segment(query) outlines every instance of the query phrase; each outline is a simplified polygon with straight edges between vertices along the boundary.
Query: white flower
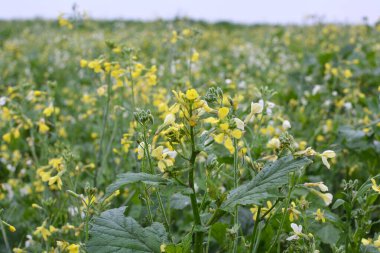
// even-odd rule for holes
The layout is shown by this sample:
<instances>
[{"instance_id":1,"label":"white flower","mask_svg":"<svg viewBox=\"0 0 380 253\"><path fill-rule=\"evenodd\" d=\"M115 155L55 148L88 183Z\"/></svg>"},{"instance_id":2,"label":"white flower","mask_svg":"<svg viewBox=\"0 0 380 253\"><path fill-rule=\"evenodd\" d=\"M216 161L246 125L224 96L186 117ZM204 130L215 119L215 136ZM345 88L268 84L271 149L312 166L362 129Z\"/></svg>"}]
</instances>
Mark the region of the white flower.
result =
<instances>
[{"instance_id":1,"label":"white flower","mask_svg":"<svg viewBox=\"0 0 380 253\"><path fill-rule=\"evenodd\" d=\"M294 234L286 239L287 240L289 241L294 240L298 240L302 234L302 225L298 225L294 223L291 223L291 227L293 230L293 232Z\"/></svg>"},{"instance_id":2,"label":"white flower","mask_svg":"<svg viewBox=\"0 0 380 253\"><path fill-rule=\"evenodd\" d=\"M348 102L344 103L344 108L347 110L351 110L352 108L352 103Z\"/></svg>"},{"instance_id":3,"label":"white flower","mask_svg":"<svg viewBox=\"0 0 380 253\"><path fill-rule=\"evenodd\" d=\"M251 106L251 110L249 114L244 120L244 123L248 123L254 116L255 114L259 114L262 113L264 103L260 101L264 101L262 100L260 100L259 103L253 103L252 101Z\"/></svg>"},{"instance_id":4,"label":"white flower","mask_svg":"<svg viewBox=\"0 0 380 253\"><path fill-rule=\"evenodd\" d=\"M313 156L318 153L310 147L309 147L307 148L306 149L302 151L298 151L294 153L294 155L299 156L303 155L306 156Z\"/></svg>"},{"instance_id":5,"label":"white flower","mask_svg":"<svg viewBox=\"0 0 380 253\"><path fill-rule=\"evenodd\" d=\"M276 149L280 148L280 146L281 144L279 139L277 138L272 138L267 144L267 148Z\"/></svg>"},{"instance_id":6,"label":"white flower","mask_svg":"<svg viewBox=\"0 0 380 253\"><path fill-rule=\"evenodd\" d=\"M333 199L333 195L330 193L322 193L316 190L312 189L311 190L311 191L321 198L324 202L326 206L330 205L331 204Z\"/></svg>"},{"instance_id":7,"label":"white flower","mask_svg":"<svg viewBox=\"0 0 380 253\"><path fill-rule=\"evenodd\" d=\"M322 86L320 85L315 85L312 91L312 94L315 95L318 93L319 93L320 89L321 91Z\"/></svg>"},{"instance_id":8,"label":"white flower","mask_svg":"<svg viewBox=\"0 0 380 253\"><path fill-rule=\"evenodd\" d=\"M330 150L328 150L324 151L321 155L320 153L320 156L324 165L329 169L330 169L330 164L328 162L328 158L333 158L337 155L336 154L334 151Z\"/></svg>"},{"instance_id":9,"label":"white flower","mask_svg":"<svg viewBox=\"0 0 380 253\"><path fill-rule=\"evenodd\" d=\"M243 121L237 118L232 119L235 121L236 125L237 128L243 131L244 131L244 125L245 125Z\"/></svg>"},{"instance_id":10,"label":"white flower","mask_svg":"<svg viewBox=\"0 0 380 253\"><path fill-rule=\"evenodd\" d=\"M291 125L289 121L288 120L284 120L282 124L282 127L286 130L291 128Z\"/></svg>"},{"instance_id":11,"label":"white flower","mask_svg":"<svg viewBox=\"0 0 380 253\"><path fill-rule=\"evenodd\" d=\"M7 99L4 95L3 97L0 97L0 106L4 106L6 103Z\"/></svg>"},{"instance_id":12,"label":"white flower","mask_svg":"<svg viewBox=\"0 0 380 253\"><path fill-rule=\"evenodd\" d=\"M170 113L166 115L164 122L165 125L169 125L175 122L175 115L171 113Z\"/></svg>"},{"instance_id":13,"label":"white flower","mask_svg":"<svg viewBox=\"0 0 380 253\"><path fill-rule=\"evenodd\" d=\"M304 186L309 187L317 187L319 188L321 192L326 192L328 191L328 187L322 182L316 182L314 183L304 183Z\"/></svg>"},{"instance_id":14,"label":"white flower","mask_svg":"<svg viewBox=\"0 0 380 253\"><path fill-rule=\"evenodd\" d=\"M258 102L260 103L253 103L252 101L251 106L251 114L257 114L262 113L263 107L263 101L262 103ZM260 101L262 101L261 99Z\"/></svg>"}]
</instances>

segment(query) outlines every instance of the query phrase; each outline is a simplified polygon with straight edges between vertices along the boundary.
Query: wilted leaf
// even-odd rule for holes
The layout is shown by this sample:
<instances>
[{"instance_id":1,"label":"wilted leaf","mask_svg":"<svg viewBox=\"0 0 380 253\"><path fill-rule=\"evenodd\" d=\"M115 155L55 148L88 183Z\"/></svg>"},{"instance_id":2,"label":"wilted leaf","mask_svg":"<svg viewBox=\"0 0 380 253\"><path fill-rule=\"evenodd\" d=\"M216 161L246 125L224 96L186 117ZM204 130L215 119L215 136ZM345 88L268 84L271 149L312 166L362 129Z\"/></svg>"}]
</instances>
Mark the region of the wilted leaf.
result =
<instances>
[{"instance_id":1,"label":"wilted leaf","mask_svg":"<svg viewBox=\"0 0 380 253\"><path fill-rule=\"evenodd\" d=\"M144 228L137 223L133 218L124 216L125 207L104 211L100 216L94 218L90 232L91 237L87 245L87 251L94 253L114 253L118 252L123 253L130 253L155 252L160 253L160 245L167 241L167 234L164 227L161 223L154 223L149 227Z\"/></svg>"}]
</instances>

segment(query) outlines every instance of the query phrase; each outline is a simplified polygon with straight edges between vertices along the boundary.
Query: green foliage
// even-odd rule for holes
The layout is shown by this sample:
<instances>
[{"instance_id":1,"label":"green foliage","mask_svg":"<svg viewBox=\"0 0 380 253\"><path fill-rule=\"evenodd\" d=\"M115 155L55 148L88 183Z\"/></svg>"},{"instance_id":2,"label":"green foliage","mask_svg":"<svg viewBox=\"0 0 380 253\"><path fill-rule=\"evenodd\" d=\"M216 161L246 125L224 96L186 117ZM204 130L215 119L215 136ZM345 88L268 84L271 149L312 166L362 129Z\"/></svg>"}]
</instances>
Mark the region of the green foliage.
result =
<instances>
[{"instance_id":1,"label":"green foliage","mask_svg":"<svg viewBox=\"0 0 380 253\"><path fill-rule=\"evenodd\" d=\"M232 210L237 205L251 205L253 204L260 205L270 198L281 196L280 192L272 190L283 186L289 182L288 173L297 172L313 162L306 158L298 158L294 159L293 156L287 156L267 165L255 176L253 180L234 189L228 196L225 202L222 204L221 209L228 210Z\"/></svg>"},{"instance_id":2,"label":"green foliage","mask_svg":"<svg viewBox=\"0 0 380 253\"><path fill-rule=\"evenodd\" d=\"M104 212L98 217L95 217L90 232L91 238L87 245L87 251L97 253L120 252L126 252L124 253L133 252L153 252L160 253L160 245L168 241L167 234L163 225L159 223L155 222L151 226L143 228L132 218L124 216L125 207L121 207L116 209L111 209Z\"/></svg>"}]
</instances>

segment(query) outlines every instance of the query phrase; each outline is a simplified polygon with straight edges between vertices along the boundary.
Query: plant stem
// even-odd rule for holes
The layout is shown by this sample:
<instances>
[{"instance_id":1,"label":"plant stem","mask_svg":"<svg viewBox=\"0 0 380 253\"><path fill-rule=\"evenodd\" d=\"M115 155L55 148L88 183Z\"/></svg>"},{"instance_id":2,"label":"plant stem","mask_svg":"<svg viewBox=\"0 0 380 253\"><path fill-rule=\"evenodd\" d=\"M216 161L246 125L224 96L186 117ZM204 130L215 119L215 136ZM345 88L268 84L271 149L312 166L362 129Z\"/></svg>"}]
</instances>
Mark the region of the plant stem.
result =
<instances>
[{"instance_id":1,"label":"plant stem","mask_svg":"<svg viewBox=\"0 0 380 253\"><path fill-rule=\"evenodd\" d=\"M103 144L105 133L105 129L106 129L109 111L110 102L111 96L111 80L110 75L107 75L106 80L107 78L107 97L105 107L103 113L102 125L100 141L99 145L99 149L96 161L96 165L94 179L94 187L97 187L98 180L97 180L99 173L99 172L102 168L102 162Z\"/></svg>"},{"instance_id":2,"label":"plant stem","mask_svg":"<svg viewBox=\"0 0 380 253\"><path fill-rule=\"evenodd\" d=\"M287 210L289 206L291 194L294 187L291 185L294 180L290 179L291 181L289 185L288 195L287 195L285 207L285 211L282 217L279 230L278 230L274 241L271 245L268 251L267 252L269 253L278 240L282 230L285 221L286 213L287 215ZM280 243L278 243L278 251L279 249ZM293 177L293 176L294 175L290 176Z\"/></svg>"},{"instance_id":3,"label":"plant stem","mask_svg":"<svg viewBox=\"0 0 380 253\"><path fill-rule=\"evenodd\" d=\"M194 219L194 227L201 226L201 222L196 196L194 184L194 180L195 160L198 153L195 148L195 144L194 127L190 125L191 152L191 156L189 160L190 164L190 168L188 176L189 187L192 189L192 193L190 195L191 202ZM197 230L200 228L197 228L195 233L194 246L194 253L202 253L203 251L203 240L204 232ZM190 104L190 111L189 109L190 119L192 116L192 104Z\"/></svg>"},{"instance_id":4,"label":"plant stem","mask_svg":"<svg viewBox=\"0 0 380 253\"><path fill-rule=\"evenodd\" d=\"M254 228L252 233L250 245L249 252L252 252L254 244L256 240L256 235L258 227L260 221L261 207L262 206L259 206L257 211L255 225L254 223Z\"/></svg>"},{"instance_id":5,"label":"plant stem","mask_svg":"<svg viewBox=\"0 0 380 253\"><path fill-rule=\"evenodd\" d=\"M150 197L146 186L144 183L144 186L145 198L148 210L149 218L150 223L153 223L153 218L150 205Z\"/></svg>"},{"instance_id":6,"label":"plant stem","mask_svg":"<svg viewBox=\"0 0 380 253\"><path fill-rule=\"evenodd\" d=\"M165 209L163 205L161 196L159 192L159 188L158 190L157 188L156 195L159 205L160 211L161 211L164 217L166 227L170 235L170 224L167 217ZM154 168L152 162L151 157L147 140L146 129L144 129L144 146L146 153L151 174L154 174Z\"/></svg>"},{"instance_id":7,"label":"plant stem","mask_svg":"<svg viewBox=\"0 0 380 253\"><path fill-rule=\"evenodd\" d=\"M238 152L237 141L234 137L234 159L233 163L234 171L234 188L235 190L238 186ZM234 228L239 225L238 214L238 205L235 206L234 215ZM235 253L237 252L238 242L238 230L236 230L236 234L233 243L233 252Z\"/></svg>"},{"instance_id":8,"label":"plant stem","mask_svg":"<svg viewBox=\"0 0 380 253\"><path fill-rule=\"evenodd\" d=\"M6 232L4 228L4 226L1 220L0 221L0 226L3 237L3 238L7 251L10 253L12 252L10 248L10 247L7 237Z\"/></svg>"}]
</instances>

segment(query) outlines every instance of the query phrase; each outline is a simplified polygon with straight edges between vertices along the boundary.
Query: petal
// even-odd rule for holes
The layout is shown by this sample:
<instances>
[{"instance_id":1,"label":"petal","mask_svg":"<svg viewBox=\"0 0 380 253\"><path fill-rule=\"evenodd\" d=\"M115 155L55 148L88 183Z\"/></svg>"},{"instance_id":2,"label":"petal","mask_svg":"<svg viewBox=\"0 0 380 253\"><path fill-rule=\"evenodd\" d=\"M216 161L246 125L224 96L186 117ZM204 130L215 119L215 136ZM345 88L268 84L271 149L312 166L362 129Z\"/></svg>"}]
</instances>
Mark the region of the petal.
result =
<instances>
[{"instance_id":1,"label":"petal","mask_svg":"<svg viewBox=\"0 0 380 253\"><path fill-rule=\"evenodd\" d=\"M261 113L263 109L263 105L259 103L253 103L252 101L251 106L251 112L252 114L256 114Z\"/></svg>"},{"instance_id":2,"label":"petal","mask_svg":"<svg viewBox=\"0 0 380 253\"><path fill-rule=\"evenodd\" d=\"M327 157L328 158L333 158L337 155L336 154L334 151L330 150L327 150L323 152L322 155L323 156Z\"/></svg>"},{"instance_id":3,"label":"petal","mask_svg":"<svg viewBox=\"0 0 380 253\"><path fill-rule=\"evenodd\" d=\"M211 117L204 119L204 122L207 123L214 124L218 123L219 120L215 118Z\"/></svg>"},{"instance_id":4,"label":"petal","mask_svg":"<svg viewBox=\"0 0 380 253\"><path fill-rule=\"evenodd\" d=\"M219 119L223 119L227 116L229 112L229 108L225 107L223 107L218 110L218 115Z\"/></svg>"},{"instance_id":5,"label":"petal","mask_svg":"<svg viewBox=\"0 0 380 253\"><path fill-rule=\"evenodd\" d=\"M238 129L234 129L231 134L234 138L239 139L242 137L242 131Z\"/></svg>"},{"instance_id":6,"label":"petal","mask_svg":"<svg viewBox=\"0 0 380 253\"><path fill-rule=\"evenodd\" d=\"M322 158L322 161L325 166L329 169L330 169L330 164L328 162L326 157L324 156L320 157Z\"/></svg>"},{"instance_id":7,"label":"petal","mask_svg":"<svg viewBox=\"0 0 380 253\"><path fill-rule=\"evenodd\" d=\"M286 239L288 241L295 240L299 239L299 236L297 235L293 235L289 237Z\"/></svg>"},{"instance_id":8,"label":"petal","mask_svg":"<svg viewBox=\"0 0 380 253\"><path fill-rule=\"evenodd\" d=\"M214 136L214 140L218 143L220 144L223 143L224 139L224 133L220 133L220 134Z\"/></svg>"},{"instance_id":9,"label":"petal","mask_svg":"<svg viewBox=\"0 0 380 253\"><path fill-rule=\"evenodd\" d=\"M227 137L225 141L224 146L229 150L231 154L234 153L235 149L233 145L233 143L230 137L227 136Z\"/></svg>"}]
</instances>

